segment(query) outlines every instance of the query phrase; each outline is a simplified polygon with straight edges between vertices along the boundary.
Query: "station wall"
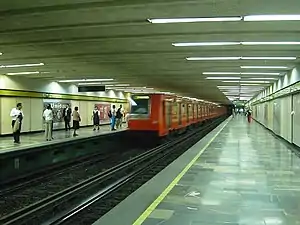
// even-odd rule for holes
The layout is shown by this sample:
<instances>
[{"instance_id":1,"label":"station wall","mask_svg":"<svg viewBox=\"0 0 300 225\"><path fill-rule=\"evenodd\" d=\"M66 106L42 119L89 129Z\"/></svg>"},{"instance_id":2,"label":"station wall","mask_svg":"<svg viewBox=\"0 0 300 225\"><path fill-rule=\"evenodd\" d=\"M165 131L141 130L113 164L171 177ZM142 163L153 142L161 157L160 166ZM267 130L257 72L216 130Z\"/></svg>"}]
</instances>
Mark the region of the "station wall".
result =
<instances>
[{"instance_id":1,"label":"station wall","mask_svg":"<svg viewBox=\"0 0 300 225\"><path fill-rule=\"evenodd\" d=\"M259 122L272 131L277 135L283 138L289 142L294 144L300 147L300 139L297 134L299 134L300 130L300 93L296 93L298 94L294 94L278 98L268 101L253 105L252 107L253 113L253 117Z\"/></svg>"},{"instance_id":2,"label":"station wall","mask_svg":"<svg viewBox=\"0 0 300 225\"><path fill-rule=\"evenodd\" d=\"M92 125L92 112L96 104L100 110L101 120L102 124L108 124L109 120L107 116L107 112L113 103L117 106L122 105L128 111L130 106L127 100L125 93L111 91L92 93L77 93L77 86L66 84L61 84L54 82L48 83L44 81L36 79L11 78L9 77L0 75L0 135L12 134L10 113L11 109L15 107L18 102L22 102L23 106L24 118L22 126L22 132L32 132L45 130L44 129L42 114L44 109L47 104L51 104L54 109L55 117L54 129L59 129L64 128L64 123L61 115L62 111L66 104L69 104L73 110L75 106L79 106L79 112L81 116L81 126L87 126Z\"/></svg>"}]
</instances>

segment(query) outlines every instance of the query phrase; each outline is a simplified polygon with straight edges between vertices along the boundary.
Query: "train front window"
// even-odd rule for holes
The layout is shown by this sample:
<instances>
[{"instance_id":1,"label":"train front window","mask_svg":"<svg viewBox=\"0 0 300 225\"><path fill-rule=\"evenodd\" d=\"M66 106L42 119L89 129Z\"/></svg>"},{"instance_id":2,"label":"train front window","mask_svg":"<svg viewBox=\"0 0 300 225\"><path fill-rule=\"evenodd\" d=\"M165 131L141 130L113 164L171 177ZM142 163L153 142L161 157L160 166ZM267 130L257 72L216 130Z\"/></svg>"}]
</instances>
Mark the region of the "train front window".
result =
<instances>
[{"instance_id":1,"label":"train front window","mask_svg":"<svg viewBox=\"0 0 300 225\"><path fill-rule=\"evenodd\" d=\"M148 115L149 113L149 107L150 97L148 96L132 96L133 103L131 109L131 114Z\"/></svg>"}]
</instances>

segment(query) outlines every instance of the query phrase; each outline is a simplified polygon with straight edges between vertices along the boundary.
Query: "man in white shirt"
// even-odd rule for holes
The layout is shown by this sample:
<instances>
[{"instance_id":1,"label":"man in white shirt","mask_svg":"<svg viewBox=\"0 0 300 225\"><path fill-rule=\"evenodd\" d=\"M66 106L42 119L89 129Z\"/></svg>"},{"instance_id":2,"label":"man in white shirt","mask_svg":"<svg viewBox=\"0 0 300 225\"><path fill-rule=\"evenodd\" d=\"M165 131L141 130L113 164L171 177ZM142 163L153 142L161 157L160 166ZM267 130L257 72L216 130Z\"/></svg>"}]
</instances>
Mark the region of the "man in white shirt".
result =
<instances>
[{"instance_id":1,"label":"man in white shirt","mask_svg":"<svg viewBox=\"0 0 300 225\"><path fill-rule=\"evenodd\" d=\"M12 109L10 115L12 119L12 123L13 133L14 143L20 144L20 138L21 128L22 122L24 115L22 111L22 103L18 103L15 108Z\"/></svg>"},{"instance_id":2,"label":"man in white shirt","mask_svg":"<svg viewBox=\"0 0 300 225\"><path fill-rule=\"evenodd\" d=\"M53 112L50 105L48 105L46 109L45 109L43 113L43 117L45 122L45 136L47 141L53 140L52 139L52 132L53 116Z\"/></svg>"}]
</instances>

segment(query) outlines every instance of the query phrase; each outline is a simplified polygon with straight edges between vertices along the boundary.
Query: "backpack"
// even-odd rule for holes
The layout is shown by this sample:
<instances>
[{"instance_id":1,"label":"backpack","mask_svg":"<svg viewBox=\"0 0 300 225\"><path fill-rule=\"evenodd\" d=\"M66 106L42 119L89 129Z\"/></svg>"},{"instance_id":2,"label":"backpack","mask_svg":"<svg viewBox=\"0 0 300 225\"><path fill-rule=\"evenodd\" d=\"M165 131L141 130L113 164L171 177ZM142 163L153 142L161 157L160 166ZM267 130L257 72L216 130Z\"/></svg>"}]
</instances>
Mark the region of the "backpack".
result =
<instances>
[{"instance_id":1,"label":"backpack","mask_svg":"<svg viewBox=\"0 0 300 225\"><path fill-rule=\"evenodd\" d=\"M116 116L118 119L122 118L122 114L120 108L119 108L116 113Z\"/></svg>"},{"instance_id":2,"label":"backpack","mask_svg":"<svg viewBox=\"0 0 300 225\"><path fill-rule=\"evenodd\" d=\"M112 114L111 110L109 110L108 115L109 118L112 118Z\"/></svg>"}]
</instances>

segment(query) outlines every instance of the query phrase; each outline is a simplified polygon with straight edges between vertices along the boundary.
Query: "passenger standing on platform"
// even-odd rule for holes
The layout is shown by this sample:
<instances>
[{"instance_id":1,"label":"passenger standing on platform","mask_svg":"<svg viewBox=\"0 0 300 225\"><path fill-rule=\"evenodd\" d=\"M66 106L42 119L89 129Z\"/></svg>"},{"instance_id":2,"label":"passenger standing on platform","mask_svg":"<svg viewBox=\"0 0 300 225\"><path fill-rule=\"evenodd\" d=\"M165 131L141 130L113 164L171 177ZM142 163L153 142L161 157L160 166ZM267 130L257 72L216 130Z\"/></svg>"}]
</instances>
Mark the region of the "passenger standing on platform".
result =
<instances>
[{"instance_id":1,"label":"passenger standing on platform","mask_svg":"<svg viewBox=\"0 0 300 225\"><path fill-rule=\"evenodd\" d=\"M110 118L111 122L111 130L113 131L117 129L115 129L116 117L116 107L117 106L113 105L111 110L109 111L108 116Z\"/></svg>"},{"instance_id":2,"label":"passenger standing on platform","mask_svg":"<svg viewBox=\"0 0 300 225\"><path fill-rule=\"evenodd\" d=\"M20 144L20 138L21 128L22 122L24 115L22 111L22 103L18 103L15 108L12 109L10 115L12 119L12 125L13 133L14 143Z\"/></svg>"},{"instance_id":3,"label":"passenger standing on platform","mask_svg":"<svg viewBox=\"0 0 300 225\"><path fill-rule=\"evenodd\" d=\"M50 105L48 105L46 109L45 109L43 113L43 117L45 121L45 133L46 141L51 141L52 139L52 133L53 117L53 112Z\"/></svg>"},{"instance_id":4,"label":"passenger standing on platform","mask_svg":"<svg viewBox=\"0 0 300 225\"><path fill-rule=\"evenodd\" d=\"M73 127L74 131L73 135L74 137L79 135L75 132L79 129L80 125L79 125L81 120L80 115L78 111L78 107L75 107L73 113L72 112L73 120Z\"/></svg>"},{"instance_id":5,"label":"passenger standing on platform","mask_svg":"<svg viewBox=\"0 0 300 225\"><path fill-rule=\"evenodd\" d=\"M94 107L92 118L94 127L93 131L97 130L96 129L96 127L98 131L100 128L100 118L99 111L97 106L95 106L95 109Z\"/></svg>"},{"instance_id":6,"label":"passenger standing on platform","mask_svg":"<svg viewBox=\"0 0 300 225\"><path fill-rule=\"evenodd\" d=\"M116 113L116 127L117 129L121 128L123 120L123 117L122 106L121 104Z\"/></svg>"},{"instance_id":7,"label":"passenger standing on platform","mask_svg":"<svg viewBox=\"0 0 300 225\"><path fill-rule=\"evenodd\" d=\"M66 107L66 108L63 109L63 115L65 124L65 128L66 132L69 128L69 130L71 129L70 125L71 117L72 112L70 107L69 106L68 104Z\"/></svg>"}]
</instances>

